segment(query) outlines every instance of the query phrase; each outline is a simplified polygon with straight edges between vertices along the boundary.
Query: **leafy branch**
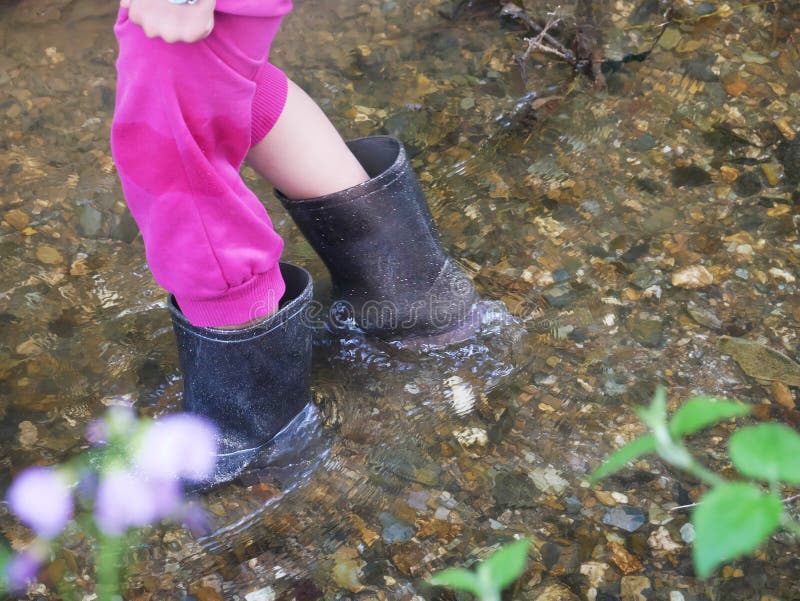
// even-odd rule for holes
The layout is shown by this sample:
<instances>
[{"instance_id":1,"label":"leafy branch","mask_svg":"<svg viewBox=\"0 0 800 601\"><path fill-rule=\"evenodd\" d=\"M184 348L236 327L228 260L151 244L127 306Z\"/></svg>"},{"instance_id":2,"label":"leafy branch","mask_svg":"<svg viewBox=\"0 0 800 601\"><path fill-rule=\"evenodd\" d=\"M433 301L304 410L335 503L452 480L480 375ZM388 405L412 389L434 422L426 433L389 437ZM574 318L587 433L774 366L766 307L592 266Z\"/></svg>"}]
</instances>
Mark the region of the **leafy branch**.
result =
<instances>
[{"instance_id":1,"label":"leafy branch","mask_svg":"<svg viewBox=\"0 0 800 601\"><path fill-rule=\"evenodd\" d=\"M783 424L764 423L739 429L729 439L729 454L734 467L746 480L730 481L709 469L695 458L685 444L685 437L726 419L747 415L751 410L744 404L703 396L691 398L677 410L670 421L667 415L665 389L658 387L649 407L638 409L637 414L651 432L616 450L591 474L590 479L595 482L612 474L644 455L655 453L664 461L694 476L710 487L693 509L692 520L696 534L693 550L693 558L698 575L704 579L721 564L752 552L779 527L800 536L800 524L790 516L780 495L785 485L800 485L800 434Z\"/></svg>"},{"instance_id":2,"label":"leafy branch","mask_svg":"<svg viewBox=\"0 0 800 601\"><path fill-rule=\"evenodd\" d=\"M530 539L522 539L502 547L478 565L476 570L472 571L461 568L451 568L435 574L429 581L433 586L442 586L471 593L481 601L500 601L502 590L506 588L521 576L525 569L527 562L527 554L531 543Z\"/></svg>"}]
</instances>

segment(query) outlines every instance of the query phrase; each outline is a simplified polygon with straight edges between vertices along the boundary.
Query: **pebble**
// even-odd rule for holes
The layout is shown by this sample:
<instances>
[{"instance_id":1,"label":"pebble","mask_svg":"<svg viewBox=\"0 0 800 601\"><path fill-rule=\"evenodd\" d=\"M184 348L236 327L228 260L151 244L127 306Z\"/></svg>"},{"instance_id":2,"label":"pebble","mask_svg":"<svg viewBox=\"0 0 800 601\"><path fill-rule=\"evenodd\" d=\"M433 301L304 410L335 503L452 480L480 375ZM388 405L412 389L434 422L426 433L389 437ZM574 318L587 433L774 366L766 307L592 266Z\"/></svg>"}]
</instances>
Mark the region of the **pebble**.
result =
<instances>
[{"instance_id":1,"label":"pebble","mask_svg":"<svg viewBox=\"0 0 800 601\"><path fill-rule=\"evenodd\" d=\"M620 582L620 591L621 601L647 601L648 597L652 592L649 578L642 576L624 576Z\"/></svg>"},{"instance_id":2,"label":"pebble","mask_svg":"<svg viewBox=\"0 0 800 601\"><path fill-rule=\"evenodd\" d=\"M445 521L448 520L450 514L450 510L445 507L440 506L436 510L434 514L434 518L441 521Z\"/></svg>"},{"instance_id":3,"label":"pebble","mask_svg":"<svg viewBox=\"0 0 800 601\"><path fill-rule=\"evenodd\" d=\"M675 286L690 289L696 289L708 287L712 284L714 280L713 275L709 272L707 268L701 265L692 265L673 272L671 279L672 285Z\"/></svg>"},{"instance_id":4,"label":"pebble","mask_svg":"<svg viewBox=\"0 0 800 601\"><path fill-rule=\"evenodd\" d=\"M697 166L692 165L690 166L682 166L674 168L672 174L672 184L677 188L685 186L688 187L697 187L710 184L712 180L708 172Z\"/></svg>"},{"instance_id":5,"label":"pebble","mask_svg":"<svg viewBox=\"0 0 800 601\"><path fill-rule=\"evenodd\" d=\"M624 507L615 507L608 510L605 514L602 520L604 524L613 526L629 532L633 532L639 529L646 521L646 513L640 509L635 507L626 506Z\"/></svg>"},{"instance_id":6,"label":"pebble","mask_svg":"<svg viewBox=\"0 0 800 601\"><path fill-rule=\"evenodd\" d=\"M601 562L588 562L580 565L580 573L588 578L586 579L591 586L597 588L604 582L606 573L610 567L609 564Z\"/></svg>"},{"instance_id":7,"label":"pebble","mask_svg":"<svg viewBox=\"0 0 800 601\"><path fill-rule=\"evenodd\" d=\"M382 512L379 516L380 523L384 526L382 533L382 537L385 542L389 544L397 542L404 542L410 540L414 535L414 529L410 524L398 519L389 512Z\"/></svg>"},{"instance_id":8,"label":"pebble","mask_svg":"<svg viewBox=\"0 0 800 601\"><path fill-rule=\"evenodd\" d=\"M673 541L668 530L663 526L661 526L648 537L648 544L654 552L669 553L681 549L683 546Z\"/></svg>"},{"instance_id":9,"label":"pebble","mask_svg":"<svg viewBox=\"0 0 800 601\"><path fill-rule=\"evenodd\" d=\"M654 348L660 346L663 340L663 336L664 324L661 317L657 315L640 313L633 318L630 328L631 337L643 346L650 348Z\"/></svg>"},{"instance_id":10,"label":"pebble","mask_svg":"<svg viewBox=\"0 0 800 601\"><path fill-rule=\"evenodd\" d=\"M535 507L537 504L535 500L538 495L538 491L531 479L527 474L520 472L502 472L495 477L495 482L493 492L493 496L498 506L502 508L507 507L512 508Z\"/></svg>"},{"instance_id":11,"label":"pebble","mask_svg":"<svg viewBox=\"0 0 800 601\"><path fill-rule=\"evenodd\" d=\"M670 597L669 601L685 601L685 598L683 594L679 591L671 591L670 593Z\"/></svg>"},{"instance_id":12,"label":"pebble","mask_svg":"<svg viewBox=\"0 0 800 601\"><path fill-rule=\"evenodd\" d=\"M551 306L558 308L570 305L573 301L573 296L571 286L567 283L562 283L551 287L543 291L542 295Z\"/></svg>"},{"instance_id":13,"label":"pebble","mask_svg":"<svg viewBox=\"0 0 800 601\"><path fill-rule=\"evenodd\" d=\"M668 27L663 33L658 42L659 46L667 50L673 49L677 46L681 39L681 34L678 28L673 26L674 27Z\"/></svg>"},{"instance_id":14,"label":"pebble","mask_svg":"<svg viewBox=\"0 0 800 601\"><path fill-rule=\"evenodd\" d=\"M21 422L19 426L20 433L18 439L21 446L26 449L30 448L38 441L38 431L36 426L31 422L26 420Z\"/></svg>"},{"instance_id":15,"label":"pebble","mask_svg":"<svg viewBox=\"0 0 800 601\"><path fill-rule=\"evenodd\" d=\"M687 312L697 323L713 330L720 330L723 325L721 320L713 311L699 307L695 305L689 305L687 308Z\"/></svg>"},{"instance_id":16,"label":"pebble","mask_svg":"<svg viewBox=\"0 0 800 601\"><path fill-rule=\"evenodd\" d=\"M604 505L612 507L618 504L617 500L611 492L602 490L594 491L594 493L597 499Z\"/></svg>"},{"instance_id":17,"label":"pebble","mask_svg":"<svg viewBox=\"0 0 800 601\"><path fill-rule=\"evenodd\" d=\"M246 601L273 601L276 599L276 595L274 589L270 586L245 594Z\"/></svg>"},{"instance_id":18,"label":"pebble","mask_svg":"<svg viewBox=\"0 0 800 601\"><path fill-rule=\"evenodd\" d=\"M780 405L789 409L795 409L795 403L793 395L789 387L781 382L774 381L770 383L770 391L773 399Z\"/></svg>"},{"instance_id":19,"label":"pebble","mask_svg":"<svg viewBox=\"0 0 800 601\"><path fill-rule=\"evenodd\" d=\"M533 598L536 601L580 601L580 598L575 595L571 590L564 585L560 584L550 584L541 589L537 589Z\"/></svg>"},{"instance_id":20,"label":"pebble","mask_svg":"<svg viewBox=\"0 0 800 601\"><path fill-rule=\"evenodd\" d=\"M752 196L761 191L762 185L760 177L754 172L748 171L740 175L734 183L732 187L733 191L738 195L742 197L747 197Z\"/></svg>"},{"instance_id":21,"label":"pebble","mask_svg":"<svg viewBox=\"0 0 800 601\"><path fill-rule=\"evenodd\" d=\"M788 283L793 283L796 281L796 277L790 273L782 269L777 268L773 267L774 268L770 268L768 273L775 279L780 279Z\"/></svg>"},{"instance_id":22,"label":"pebble","mask_svg":"<svg viewBox=\"0 0 800 601\"><path fill-rule=\"evenodd\" d=\"M39 261L45 264L52 265L60 264L64 262L62 255L54 248L43 244L36 249L36 256Z\"/></svg>"},{"instance_id":23,"label":"pebble","mask_svg":"<svg viewBox=\"0 0 800 601\"><path fill-rule=\"evenodd\" d=\"M360 580L363 562L350 558L338 557L333 567L333 576L336 583L341 587L355 593L360 592L364 587Z\"/></svg>"},{"instance_id":24,"label":"pebble","mask_svg":"<svg viewBox=\"0 0 800 601\"><path fill-rule=\"evenodd\" d=\"M643 566L639 559L630 552L627 549L621 542L611 540L607 543L607 547L610 553L610 560L623 574L630 574L638 572L642 570Z\"/></svg>"},{"instance_id":25,"label":"pebble","mask_svg":"<svg viewBox=\"0 0 800 601\"><path fill-rule=\"evenodd\" d=\"M484 429L473 427L457 428L453 433L456 439L463 448L472 450L485 448L488 443L488 437L486 432Z\"/></svg>"},{"instance_id":26,"label":"pebble","mask_svg":"<svg viewBox=\"0 0 800 601\"><path fill-rule=\"evenodd\" d=\"M680 528L680 534L681 538L685 543L690 544L694 542L695 538L695 528L691 522L688 522Z\"/></svg>"},{"instance_id":27,"label":"pebble","mask_svg":"<svg viewBox=\"0 0 800 601\"><path fill-rule=\"evenodd\" d=\"M577 497L572 496L565 498L566 513L574 515L580 512L582 505L581 501Z\"/></svg>"},{"instance_id":28,"label":"pebble","mask_svg":"<svg viewBox=\"0 0 800 601\"><path fill-rule=\"evenodd\" d=\"M19 209L13 209L5 213L3 217L4 220L17 230L22 231L29 225L30 219L27 213Z\"/></svg>"},{"instance_id":29,"label":"pebble","mask_svg":"<svg viewBox=\"0 0 800 601\"><path fill-rule=\"evenodd\" d=\"M100 233L103 222L103 215L99 210L88 204L84 204L77 209L81 233L87 237L92 238L96 237Z\"/></svg>"},{"instance_id":30,"label":"pebble","mask_svg":"<svg viewBox=\"0 0 800 601\"><path fill-rule=\"evenodd\" d=\"M545 468L534 469L531 473L530 477L537 488L543 492L558 495L562 494L569 484L552 465Z\"/></svg>"},{"instance_id":31,"label":"pebble","mask_svg":"<svg viewBox=\"0 0 800 601\"><path fill-rule=\"evenodd\" d=\"M409 493L407 501L408 505L413 508L419 511L423 511L427 509L427 502L429 498L429 493L426 491L413 491Z\"/></svg>"},{"instance_id":32,"label":"pebble","mask_svg":"<svg viewBox=\"0 0 800 601\"><path fill-rule=\"evenodd\" d=\"M213 588L205 587L200 587L198 588L191 589L191 595L184 597L184 601L188 601L193 598L199 601L223 601L224 599L221 593ZM140 597L134 597L135 601L139 601Z\"/></svg>"}]
</instances>

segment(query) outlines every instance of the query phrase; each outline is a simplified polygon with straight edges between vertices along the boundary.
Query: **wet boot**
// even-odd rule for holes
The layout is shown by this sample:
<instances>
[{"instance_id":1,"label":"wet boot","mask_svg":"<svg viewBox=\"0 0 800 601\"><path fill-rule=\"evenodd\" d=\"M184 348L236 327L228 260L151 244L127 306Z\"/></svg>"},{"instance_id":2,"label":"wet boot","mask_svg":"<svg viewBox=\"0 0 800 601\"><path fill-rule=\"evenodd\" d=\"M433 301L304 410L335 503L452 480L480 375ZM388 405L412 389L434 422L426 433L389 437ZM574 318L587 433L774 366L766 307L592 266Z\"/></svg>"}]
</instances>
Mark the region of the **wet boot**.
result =
<instances>
[{"instance_id":1,"label":"wet boot","mask_svg":"<svg viewBox=\"0 0 800 601\"><path fill-rule=\"evenodd\" d=\"M300 422L309 398L312 332L307 316L307 309L312 297L312 279L307 271L291 264L281 263L280 268L287 287L278 311L258 324L236 330L196 327L187 320L171 296L169 302L184 381L183 410L208 418L218 429L219 453L214 477L200 487L205 488L234 479L262 453L279 433L290 430L294 422Z\"/></svg>"},{"instance_id":2,"label":"wet boot","mask_svg":"<svg viewBox=\"0 0 800 601\"><path fill-rule=\"evenodd\" d=\"M376 136L348 142L348 146L370 177L367 182L333 194L312 199L290 200L278 191L277 196L331 273L334 299L331 311L331 325L344 329L357 329L384 339L419 340L435 344L443 344L460 341L470 337L476 328L475 308L478 297L470 279L441 247L430 210L400 142L390 136Z\"/></svg>"}]
</instances>

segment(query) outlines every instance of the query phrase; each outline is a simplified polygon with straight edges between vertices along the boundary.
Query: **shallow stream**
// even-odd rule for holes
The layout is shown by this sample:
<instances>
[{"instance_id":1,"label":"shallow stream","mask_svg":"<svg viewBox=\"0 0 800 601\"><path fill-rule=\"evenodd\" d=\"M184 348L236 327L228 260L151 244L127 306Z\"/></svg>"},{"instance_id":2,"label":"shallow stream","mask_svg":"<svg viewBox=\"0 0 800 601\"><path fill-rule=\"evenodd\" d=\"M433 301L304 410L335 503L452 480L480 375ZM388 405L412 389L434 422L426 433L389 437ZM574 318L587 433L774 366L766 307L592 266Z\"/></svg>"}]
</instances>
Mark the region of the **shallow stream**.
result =
<instances>
[{"instance_id":1,"label":"shallow stream","mask_svg":"<svg viewBox=\"0 0 800 601\"><path fill-rule=\"evenodd\" d=\"M311 446L303 461L272 468L208 495L213 533L198 539L179 529L148 529L142 544L131 550L127 599L368 600L461 599L424 584L433 570L472 563L519 534L533 537L532 560L513 597L526 600L788 600L800 598L796 541L776 537L753 558L727 565L706 582L693 577L686 509L702 492L700 484L651 458L594 487L586 476L607 454L642 431L632 409L648 401L658 382L667 386L672 408L694 393L710 393L753 403L757 420L775 419L799 427L798 388L754 381L716 347L720 336L745 337L800 360L799 218L800 129L800 11L793 2L676 3L674 17L645 61L620 62L625 55L649 50L665 21L658 2L596 4L592 24L602 57L610 61L603 90L556 58L531 54L524 82L514 57L524 54L528 32L491 2L299 1L274 44L273 60L317 99L346 137L388 132L403 139L426 191L444 243L473 276L484 298L505 303L511 313L490 312L478 338L458 347L419 354L364 340L317 334L314 377L320 417L310 427ZM0 250L0 378L1 490L27 465L60 461L85 447L84 426L111 404L133 404L141 414L158 415L180 408L181 381L164 295L148 273L141 239L124 205L107 142L114 100L114 4L103 0L6 0L0 4ZM246 168L243 177L260 194L286 243L285 257L312 270L324 301L326 272L264 183ZM66 570L86 573L86 542L77 536L28 597L56 598L48 586ZM729 423L697 438L695 450L715 468L724 470ZM3 512L0 527L16 546L29 539L28 532ZM528 1L526 12L542 22L552 6Z\"/></svg>"}]
</instances>

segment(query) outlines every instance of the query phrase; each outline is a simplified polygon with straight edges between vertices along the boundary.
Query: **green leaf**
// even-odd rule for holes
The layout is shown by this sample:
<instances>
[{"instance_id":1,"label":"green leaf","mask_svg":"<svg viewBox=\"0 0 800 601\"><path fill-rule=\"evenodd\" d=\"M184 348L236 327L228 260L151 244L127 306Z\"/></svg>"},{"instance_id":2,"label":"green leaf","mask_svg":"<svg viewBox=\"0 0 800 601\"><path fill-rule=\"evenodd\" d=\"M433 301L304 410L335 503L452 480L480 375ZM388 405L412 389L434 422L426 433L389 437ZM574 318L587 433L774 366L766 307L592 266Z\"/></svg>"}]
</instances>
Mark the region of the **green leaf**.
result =
<instances>
[{"instance_id":1,"label":"green leaf","mask_svg":"<svg viewBox=\"0 0 800 601\"><path fill-rule=\"evenodd\" d=\"M750 412L750 407L741 403L718 399L707 396L698 396L688 400L675 412L669 425L670 434L674 437L678 437L694 433L706 427L728 418L746 415Z\"/></svg>"},{"instance_id":2,"label":"green leaf","mask_svg":"<svg viewBox=\"0 0 800 601\"><path fill-rule=\"evenodd\" d=\"M755 484L736 482L717 486L701 498L700 503L693 513L692 520L696 535L693 551L694 561L698 576L705 579L718 565L753 551L776 529L780 522L783 510L782 502L779 496L773 493L763 493Z\"/></svg>"},{"instance_id":3,"label":"green leaf","mask_svg":"<svg viewBox=\"0 0 800 601\"><path fill-rule=\"evenodd\" d=\"M652 431L662 425L666 426L667 416L666 409L667 405L665 388L660 384L656 389L650 404L648 407L640 407L635 411L643 423L648 426Z\"/></svg>"},{"instance_id":4,"label":"green leaf","mask_svg":"<svg viewBox=\"0 0 800 601\"><path fill-rule=\"evenodd\" d=\"M428 582L435 586L443 586L458 590L466 591L475 595L480 595L481 589L476 574L468 570L460 568L451 568L433 575Z\"/></svg>"},{"instance_id":5,"label":"green leaf","mask_svg":"<svg viewBox=\"0 0 800 601\"><path fill-rule=\"evenodd\" d=\"M527 555L531 541L527 539L520 539L499 549L478 566L477 571L478 580L491 583L498 590L503 590L521 576L527 566Z\"/></svg>"},{"instance_id":6,"label":"green leaf","mask_svg":"<svg viewBox=\"0 0 800 601\"><path fill-rule=\"evenodd\" d=\"M800 484L800 435L792 429L782 424L774 423L765 423L739 430L732 435L729 442L730 456L735 467L743 475L770 482L783 482L791 484Z\"/></svg>"},{"instance_id":7,"label":"green leaf","mask_svg":"<svg viewBox=\"0 0 800 601\"><path fill-rule=\"evenodd\" d=\"M613 453L589 476L589 480L593 483L612 474L621 469L630 462L635 460L641 456L655 452L656 448L655 438L651 434L647 434L638 438L631 442L619 448Z\"/></svg>"}]
</instances>

